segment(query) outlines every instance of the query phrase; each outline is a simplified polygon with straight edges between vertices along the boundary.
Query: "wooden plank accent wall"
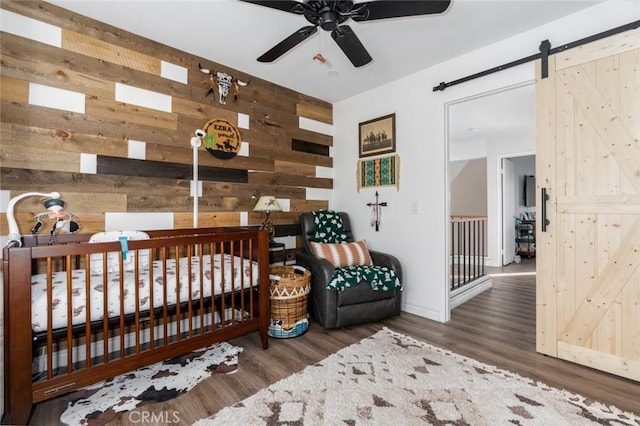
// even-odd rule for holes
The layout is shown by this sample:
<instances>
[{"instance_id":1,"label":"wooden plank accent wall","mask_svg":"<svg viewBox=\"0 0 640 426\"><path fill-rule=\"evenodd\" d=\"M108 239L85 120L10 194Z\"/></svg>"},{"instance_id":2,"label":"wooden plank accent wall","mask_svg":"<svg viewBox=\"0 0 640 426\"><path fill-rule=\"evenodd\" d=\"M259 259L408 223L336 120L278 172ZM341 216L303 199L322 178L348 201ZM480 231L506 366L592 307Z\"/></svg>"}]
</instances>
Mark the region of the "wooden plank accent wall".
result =
<instances>
[{"instance_id":1,"label":"wooden plank accent wall","mask_svg":"<svg viewBox=\"0 0 640 426\"><path fill-rule=\"evenodd\" d=\"M298 215L302 212L328 207L328 199L307 199L309 190L331 190L334 186L325 169L320 176L317 170L334 167L329 148L334 141L331 136L299 128L300 117L332 124L332 105L233 69L141 37L44 2L2 1L1 9L60 28L60 46L43 43L11 33L0 32L0 50L0 189L12 197L26 191L60 192L66 204L65 210L72 212L85 233L103 231L108 213L172 213L174 228L192 227L193 200L190 195L193 151L189 143L194 131L213 118L223 118L235 124L248 120L248 128L239 126L244 154L226 161L215 158L202 149L199 155L202 196L199 201L199 226L259 225L264 215L251 211L259 195L271 194L284 201L289 211L271 215L279 235L291 235L297 228ZM217 97L207 96L209 76L199 71L198 63L208 68L228 73L250 85L240 88L236 102L231 92L225 105L217 103ZM154 92L161 99L170 99L166 108L117 100L118 85ZM84 104L80 110L57 105L58 99L48 99L43 103L32 101L33 91L42 87L67 90ZM32 217L43 210L41 200L33 198L19 202L15 214L22 232L27 233L34 224ZM183 71L185 80L163 77L164 65ZM5 213L0 213L0 234L6 235L8 230Z\"/></svg>"}]
</instances>

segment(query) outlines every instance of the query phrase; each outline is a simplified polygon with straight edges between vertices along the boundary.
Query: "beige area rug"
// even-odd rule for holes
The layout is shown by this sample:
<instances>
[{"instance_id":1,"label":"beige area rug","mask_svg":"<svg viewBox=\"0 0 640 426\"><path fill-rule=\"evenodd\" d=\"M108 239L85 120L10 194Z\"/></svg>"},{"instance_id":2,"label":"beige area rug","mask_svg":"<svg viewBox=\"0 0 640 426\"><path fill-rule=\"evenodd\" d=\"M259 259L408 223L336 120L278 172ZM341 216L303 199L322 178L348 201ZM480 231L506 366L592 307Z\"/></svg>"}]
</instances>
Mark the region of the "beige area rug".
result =
<instances>
[{"instance_id":1,"label":"beige area rug","mask_svg":"<svg viewBox=\"0 0 640 426\"><path fill-rule=\"evenodd\" d=\"M197 422L196 426L223 425L416 425L434 424L441 425L640 425L640 417L522 377L509 372L416 340L385 328L374 335L331 355L324 360L278 382L231 407L226 407L211 417Z\"/></svg>"}]
</instances>

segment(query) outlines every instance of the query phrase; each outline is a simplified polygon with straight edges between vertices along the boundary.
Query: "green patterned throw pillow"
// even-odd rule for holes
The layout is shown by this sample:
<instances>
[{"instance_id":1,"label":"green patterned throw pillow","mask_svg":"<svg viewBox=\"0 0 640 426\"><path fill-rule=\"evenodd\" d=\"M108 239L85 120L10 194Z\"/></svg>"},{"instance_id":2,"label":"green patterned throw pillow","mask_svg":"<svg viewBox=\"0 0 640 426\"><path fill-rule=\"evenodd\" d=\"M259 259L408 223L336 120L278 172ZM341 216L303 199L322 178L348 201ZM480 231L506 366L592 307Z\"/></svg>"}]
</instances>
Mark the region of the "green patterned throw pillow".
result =
<instances>
[{"instance_id":1,"label":"green patterned throw pillow","mask_svg":"<svg viewBox=\"0 0 640 426\"><path fill-rule=\"evenodd\" d=\"M344 225L342 219L335 211L330 210L313 211L314 218L314 241L320 243L342 243L347 241L347 236L344 229Z\"/></svg>"}]
</instances>

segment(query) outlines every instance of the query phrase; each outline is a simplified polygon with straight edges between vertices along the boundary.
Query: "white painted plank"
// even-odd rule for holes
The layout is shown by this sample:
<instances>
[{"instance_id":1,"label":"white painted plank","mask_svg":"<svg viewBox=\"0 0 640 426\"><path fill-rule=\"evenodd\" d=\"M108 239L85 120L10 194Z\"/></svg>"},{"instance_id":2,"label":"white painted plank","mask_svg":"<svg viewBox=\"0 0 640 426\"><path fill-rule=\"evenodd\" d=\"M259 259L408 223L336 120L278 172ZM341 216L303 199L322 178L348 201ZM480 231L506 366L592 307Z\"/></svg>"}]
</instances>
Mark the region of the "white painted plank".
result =
<instances>
[{"instance_id":1,"label":"white painted plank","mask_svg":"<svg viewBox=\"0 0 640 426\"><path fill-rule=\"evenodd\" d=\"M315 120L304 117L299 117L299 128L310 131L327 135L329 136L333 136L333 125L325 123Z\"/></svg>"},{"instance_id":2,"label":"white painted plank","mask_svg":"<svg viewBox=\"0 0 640 426\"><path fill-rule=\"evenodd\" d=\"M64 89L29 82L29 89L28 104L70 111L85 114L85 94Z\"/></svg>"},{"instance_id":3,"label":"white painted plank","mask_svg":"<svg viewBox=\"0 0 640 426\"><path fill-rule=\"evenodd\" d=\"M30 18L15 13L4 9L0 9L0 21L2 25L2 31L33 40L51 45L60 48L62 44L62 28L52 25Z\"/></svg>"},{"instance_id":4,"label":"white painted plank","mask_svg":"<svg viewBox=\"0 0 640 426\"><path fill-rule=\"evenodd\" d=\"M167 229L173 229L174 215L170 212L146 212L142 213L116 212L105 212L105 231L133 230L144 230Z\"/></svg>"},{"instance_id":5,"label":"white painted plank","mask_svg":"<svg viewBox=\"0 0 640 426\"><path fill-rule=\"evenodd\" d=\"M172 97L168 95L119 83L115 83L115 97L117 101L167 112L172 112Z\"/></svg>"},{"instance_id":6,"label":"white painted plank","mask_svg":"<svg viewBox=\"0 0 640 426\"><path fill-rule=\"evenodd\" d=\"M162 77L186 84L188 83L188 70L187 68L164 61L161 61L161 67L160 74Z\"/></svg>"}]
</instances>

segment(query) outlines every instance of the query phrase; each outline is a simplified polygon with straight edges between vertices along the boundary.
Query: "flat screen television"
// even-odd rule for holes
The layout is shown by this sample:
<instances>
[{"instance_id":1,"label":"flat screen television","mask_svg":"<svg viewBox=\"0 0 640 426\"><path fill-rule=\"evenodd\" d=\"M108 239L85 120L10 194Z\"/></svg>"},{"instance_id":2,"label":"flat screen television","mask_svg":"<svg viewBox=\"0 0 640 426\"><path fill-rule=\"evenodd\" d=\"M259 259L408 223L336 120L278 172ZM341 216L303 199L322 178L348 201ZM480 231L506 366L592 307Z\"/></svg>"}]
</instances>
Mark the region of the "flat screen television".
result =
<instances>
[{"instance_id":1,"label":"flat screen television","mask_svg":"<svg viewBox=\"0 0 640 426\"><path fill-rule=\"evenodd\" d=\"M536 200L535 193L536 189L535 176L524 176L524 184L523 199L525 207L535 207L535 198Z\"/></svg>"}]
</instances>

